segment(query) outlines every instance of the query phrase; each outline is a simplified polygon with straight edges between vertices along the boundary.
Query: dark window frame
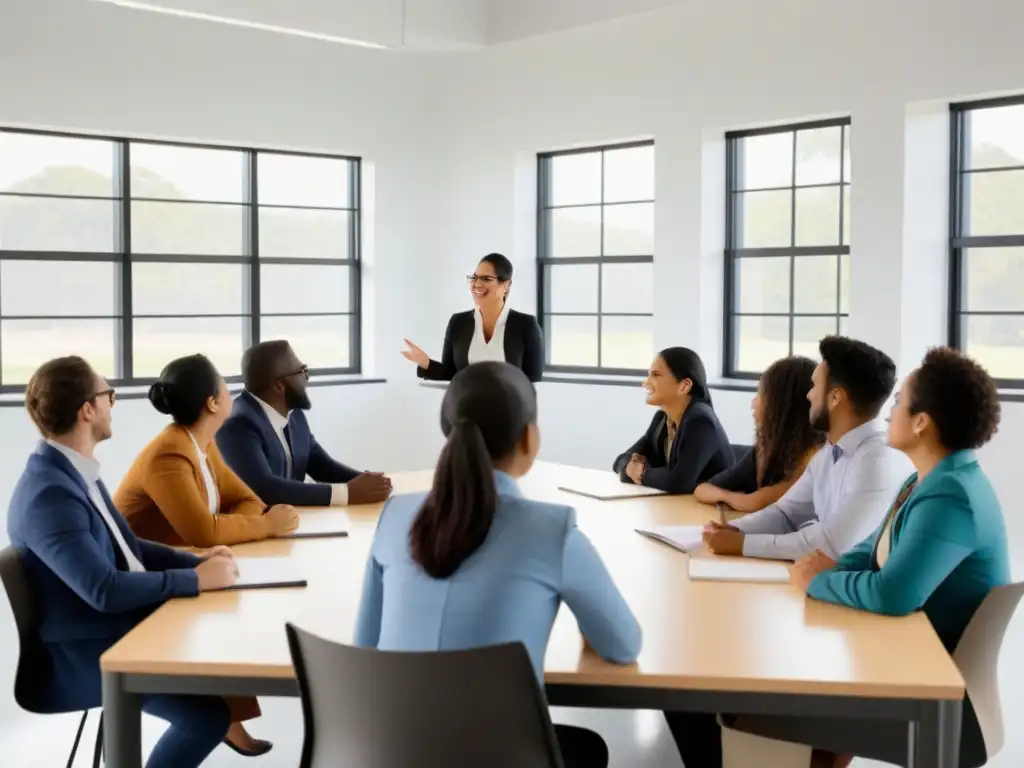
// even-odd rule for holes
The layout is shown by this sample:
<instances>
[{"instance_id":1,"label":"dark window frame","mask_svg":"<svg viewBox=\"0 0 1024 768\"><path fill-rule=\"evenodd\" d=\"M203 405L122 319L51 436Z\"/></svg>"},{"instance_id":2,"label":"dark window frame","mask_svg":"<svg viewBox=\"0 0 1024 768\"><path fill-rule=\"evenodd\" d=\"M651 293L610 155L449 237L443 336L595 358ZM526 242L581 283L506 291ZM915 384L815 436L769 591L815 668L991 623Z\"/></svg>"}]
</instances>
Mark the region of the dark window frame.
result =
<instances>
[{"instance_id":1,"label":"dark window frame","mask_svg":"<svg viewBox=\"0 0 1024 768\"><path fill-rule=\"evenodd\" d=\"M264 317L349 317L349 366L311 368L310 375L358 375L362 372L361 261L361 157L345 155L162 140L0 126L0 134L29 135L108 142L114 146L113 197L65 194L0 192L0 198L17 197L25 198L106 200L115 203L115 247L109 252L0 249L0 261L71 261L115 263L120 269L119 290L110 316L34 315L26 319L55 321L80 319L113 320L119 324L115 334L115 375L109 381L113 387L146 386L156 381L155 377L134 375L134 321L138 319L230 317L245 321L242 339L243 349L260 341L260 320ZM243 154L245 195L243 201L171 200L131 196L131 150L132 146L154 145L178 148L238 152ZM131 246L131 203L141 201L229 205L244 209L243 255L206 256L194 253L133 253ZM223 314L137 315L133 313L132 266L140 263L235 264L247 267L242 287L249 287L242 304L248 312ZM348 208L318 206L259 204L258 195L257 161L261 154L348 161ZM348 257L344 258L261 257L259 247L259 212L261 208L346 211L350 214ZM260 313L260 266L274 264L345 267L349 269L348 312ZM4 383L0 377L0 394L24 393L26 385ZM0 321L18 319L22 316L5 316L0 302ZM229 384L241 382L240 374L224 377ZM2 377L2 347L0 343L0 373Z\"/></svg>"},{"instance_id":2,"label":"dark window frame","mask_svg":"<svg viewBox=\"0 0 1024 768\"><path fill-rule=\"evenodd\" d=\"M645 254L614 256L604 255L570 258L552 257L549 253L550 245L547 217L548 211L560 208L598 207L601 212L601 249L604 250L604 211L607 206L642 203L656 203L656 198L647 200L604 202L604 171L603 152L653 146L656 141L650 139L630 142L600 145L537 153L537 295L538 321L544 333L544 372L554 374L576 374L606 376L625 376L646 375L646 369L618 368L601 366L603 317L651 317L653 330L654 307L652 303L651 313L611 313L602 311L602 266L607 264L654 263L654 254ZM558 206L550 205L551 178L550 174L551 162L554 158L580 154L602 153L601 174L601 200L595 203ZM558 365L550 363L551 344L547 317L577 316L595 317L597 321L597 366ZM547 267L555 265L591 265L598 264L597 309L594 313L549 312L551 302L550 289L547 280Z\"/></svg>"},{"instance_id":3,"label":"dark window frame","mask_svg":"<svg viewBox=\"0 0 1024 768\"><path fill-rule=\"evenodd\" d=\"M842 259L851 257L850 243L844 243L845 196L850 193L851 181L846 178L845 157L852 121L851 116L726 132L726 170L723 331L723 379L758 380L763 372L742 370L738 366L739 343L737 318L751 314L739 312L737 260L745 258L772 257L786 257L790 258L789 279L789 308L785 313L753 313L757 317L776 317L789 319L789 350L792 355L794 340L794 318L835 318L837 334L850 311L843 312L841 303ZM790 227L792 245L776 247L740 247L739 229L742 219L740 200L743 194L761 189L741 189L742 167L742 141L746 138L793 132L793 148L791 184L772 189L791 192ZM797 213L796 194L797 190L836 186L839 190L839 245L795 246L795 233ZM840 150L840 181L826 184L796 185L797 140L801 131L842 126ZM795 313L795 257L837 256L837 292L835 313Z\"/></svg>"},{"instance_id":4,"label":"dark window frame","mask_svg":"<svg viewBox=\"0 0 1024 768\"><path fill-rule=\"evenodd\" d=\"M949 346L966 351L963 329L964 318L971 315L1023 316L1023 311L971 311L964 309L965 268L965 250L979 248L1024 247L1024 233L1005 235L966 235L965 219L968 212L969 190L964 181L968 174L999 172L1009 170L1024 170L1024 165L982 169L967 169L967 155L970 146L969 115L975 111L1000 107L1024 105L1024 94L1013 96L950 104L950 138L949 233L948 325L947 332ZM995 378L996 384L1002 389L1024 390L1024 379Z\"/></svg>"}]
</instances>

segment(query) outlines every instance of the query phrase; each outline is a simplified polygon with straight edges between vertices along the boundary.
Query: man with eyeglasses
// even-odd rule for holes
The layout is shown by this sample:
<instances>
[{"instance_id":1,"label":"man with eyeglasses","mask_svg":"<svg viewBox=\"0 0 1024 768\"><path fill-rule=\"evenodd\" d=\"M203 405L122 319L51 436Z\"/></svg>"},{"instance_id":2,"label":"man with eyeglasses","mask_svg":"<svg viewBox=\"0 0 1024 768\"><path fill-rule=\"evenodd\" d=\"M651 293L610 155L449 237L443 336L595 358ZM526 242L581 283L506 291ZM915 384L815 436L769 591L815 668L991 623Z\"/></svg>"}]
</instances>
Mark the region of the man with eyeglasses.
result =
<instances>
[{"instance_id":1,"label":"man with eyeglasses","mask_svg":"<svg viewBox=\"0 0 1024 768\"><path fill-rule=\"evenodd\" d=\"M217 546L198 555L136 538L116 508L100 476L100 465L93 452L98 444L110 438L114 389L80 357L63 357L44 364L32 376L25 392L26 408L43 438L16 485L9 507L8 534L37 601L37 661L33 668L31 694L37 712L68 712L92 709L101 705L100 656L166 600L229 587L237 579L237 567L229 549ZM226 703L219 697L163 695L142 695L142 710L171 723L148 757L147 768L197 768L226 736L230 719Z\"/></svg>"},{"instance_id":2,"label":"man with eyeglasses","mask_svg":"<svg viewBox=\"0 0 1024 768\"><path fill-rule=\"evenodd\" d=\"M391 480L381 473L357 471L333 459L314 438L304 414L312 405L307 391L309 372L286 340L257 343L244 353L242 363L245 391L236 398L232 415L216 435L216 442L224 458L235 473L267 504L289 504L295 506L339 506L383 501L391 494Z\"/></svg>"}]
</instances>

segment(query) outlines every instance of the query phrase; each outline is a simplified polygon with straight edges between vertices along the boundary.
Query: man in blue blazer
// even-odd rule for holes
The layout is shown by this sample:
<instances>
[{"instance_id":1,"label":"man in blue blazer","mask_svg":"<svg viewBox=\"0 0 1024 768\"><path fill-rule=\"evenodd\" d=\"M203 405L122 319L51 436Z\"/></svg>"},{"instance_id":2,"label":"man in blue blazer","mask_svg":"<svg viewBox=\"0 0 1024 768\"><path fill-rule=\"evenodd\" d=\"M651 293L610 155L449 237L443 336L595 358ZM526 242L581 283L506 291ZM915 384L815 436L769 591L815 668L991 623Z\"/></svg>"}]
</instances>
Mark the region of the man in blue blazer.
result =
<instances>
[{"instance_id":1,"label":"man in blue blazer","mask_svg":"<svg viewBox=\"0 0 1024 768\"><path fill-rule=\"evenodd\" d=\"M242 362L245 390L235 401L232 415L217 433L216 440L221 453L232 470L268 505L285 504L296 506L338 506L383 501L391 493L391 480L383 474L357 471L331 458L313 437L304 413L312 407L307 389L309 372L286 340L257 343L245 352ZM315 482L304 482L307 476Z\"/></svg>"},{"instance_id":2,"label":"man in blue blazer","mask_svg":"<svg viewBox=\"0 0 1024 768\"><path fill-rule=\"evenodd\" d=\"M198 556L136 538L115 507L100 477L100 466L93 455L96 444L111 437L111 415L115 391L80 357L65 357L45 363L32 377L26 391L26 408L44 438L30 458L10 501L7 533L19 555L36 598L41 664L37 703L39 711L64 712L93 708L101 705L100 655L166 600L232 585L238 573L229 549L219 547ZM152 751L146 768L197 768L225 737L230 720L225 702L220 698L161 695L142 696L143 711L168 721L171 725Z\"/></svg>"}]
</instances>

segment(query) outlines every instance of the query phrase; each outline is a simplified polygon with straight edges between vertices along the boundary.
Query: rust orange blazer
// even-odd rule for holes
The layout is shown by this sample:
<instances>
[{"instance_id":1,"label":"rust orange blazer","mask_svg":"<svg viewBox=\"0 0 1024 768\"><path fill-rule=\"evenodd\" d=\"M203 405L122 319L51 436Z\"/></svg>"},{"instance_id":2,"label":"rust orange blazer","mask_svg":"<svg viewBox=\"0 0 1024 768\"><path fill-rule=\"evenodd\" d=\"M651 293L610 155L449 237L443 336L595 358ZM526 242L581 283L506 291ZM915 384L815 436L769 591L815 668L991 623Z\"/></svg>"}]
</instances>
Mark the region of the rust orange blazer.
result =
<instances>
[{"instance_id":1,"label":"rust orange blazer","mask_svg":"<svg viewBox=\"0 0 1024 768\"><path fill-rule=\"evenodd\" d=\"M263 540L271 536L270 521L263 515L266 506L225 463L214 441L208 446L207 455L212 475L220 496L219 513L211 516L197 451L187 430L172 423L142 450L123 479L114 497L115 504L137 536L173 546L207 547Z\"/></svg>"}]
</instances>

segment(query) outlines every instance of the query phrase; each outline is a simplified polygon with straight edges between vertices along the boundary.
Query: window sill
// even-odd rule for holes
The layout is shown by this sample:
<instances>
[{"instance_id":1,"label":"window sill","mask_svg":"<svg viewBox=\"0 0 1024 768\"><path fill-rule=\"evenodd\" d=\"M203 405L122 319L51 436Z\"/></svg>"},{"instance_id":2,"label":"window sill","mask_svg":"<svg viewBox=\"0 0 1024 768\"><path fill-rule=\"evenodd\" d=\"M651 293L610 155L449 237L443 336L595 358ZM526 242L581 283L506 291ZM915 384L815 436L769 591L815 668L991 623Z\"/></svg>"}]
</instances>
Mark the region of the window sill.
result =
<instances>
[{"instance_id":1,"label":"window sill","mask_svg":"<svg viewBox=\"0 0 1024 768\"><path fill-rule=\"evenodd\" d=\"M1003 402L1024 403L1024 389L1002 389L998 392L1000 401Z\"/></svg>"},{"instance_id":2,"label":"window sill","mask_svg":"<svg viewBox=\"0 0 1024 768\"><path fill-rule=\"evenodd\" d=\"M346 375L327 375L319 376L313 375L308 382L308 387L326 387L385 383L387 379L376 377L369 377ZM116 388L117 401L147 399L149 385L127 385ZM23 407L25 403L25 397L24 392L0 393L0 408L7 407ZM236 383L232 383L227 386L231 395L238 395L243 389L243 385Z\"/></svg>"}]
</instances>

